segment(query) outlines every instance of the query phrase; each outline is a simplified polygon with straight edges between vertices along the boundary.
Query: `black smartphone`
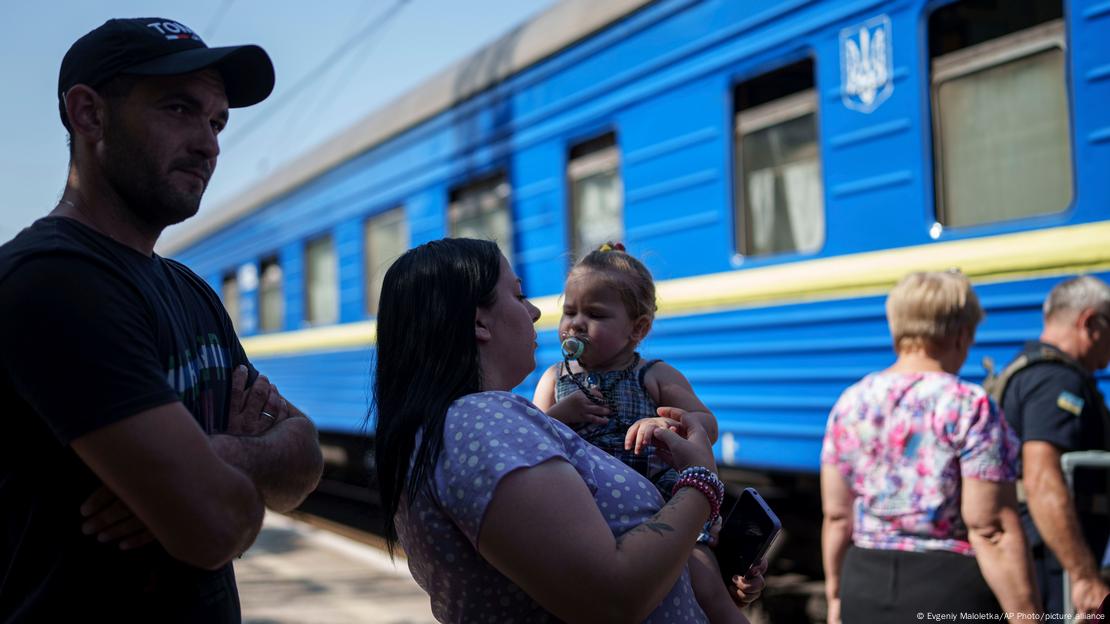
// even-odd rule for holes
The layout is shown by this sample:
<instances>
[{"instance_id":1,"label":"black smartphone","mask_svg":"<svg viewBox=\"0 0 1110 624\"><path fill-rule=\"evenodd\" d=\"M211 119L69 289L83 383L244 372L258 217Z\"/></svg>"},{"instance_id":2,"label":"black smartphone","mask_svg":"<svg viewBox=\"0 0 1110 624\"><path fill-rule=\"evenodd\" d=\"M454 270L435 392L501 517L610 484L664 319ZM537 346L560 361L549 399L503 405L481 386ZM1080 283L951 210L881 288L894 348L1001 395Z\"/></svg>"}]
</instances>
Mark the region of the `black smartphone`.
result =
<instances>
[{"instance_id":1,"label":"black smartphone","mask_svg":"<svg viewBox=\"0 0 1110 624\"><path fill-rule=\"evenodd\" d=\"M745 488L724 518L715 552L722 576L727 586L732 587L732 577L736 575L746 576L751 569L762 560L781 532L781 521L754 488Z\"/></svg>"}]
</instances>

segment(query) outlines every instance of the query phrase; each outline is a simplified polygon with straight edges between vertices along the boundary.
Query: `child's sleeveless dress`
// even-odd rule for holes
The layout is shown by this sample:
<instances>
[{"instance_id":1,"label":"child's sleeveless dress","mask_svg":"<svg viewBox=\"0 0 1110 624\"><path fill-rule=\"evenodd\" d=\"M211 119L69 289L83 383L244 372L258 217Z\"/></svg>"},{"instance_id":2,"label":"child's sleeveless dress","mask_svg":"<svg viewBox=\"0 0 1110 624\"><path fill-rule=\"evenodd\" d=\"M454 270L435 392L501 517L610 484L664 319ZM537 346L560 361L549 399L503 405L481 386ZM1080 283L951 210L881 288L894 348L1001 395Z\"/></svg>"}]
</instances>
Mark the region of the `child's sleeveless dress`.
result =
<instances>
[{"instance_id":1,"label":"child's sleeveless dress","mask_svg":"<svg viewBox=\"0 0 1110 624\"><path fill-rule=\"evenodd\" d=\"M641 358L637 352L631 365L623 370L600 373L579 373L573 375L584 388L598 387L605 399L606 406L611 410L607 424L582 424L571 427L583 438L616 458L653 482L665 500L669 500L678 475L676 471L656 455L654 446L644 447L638 456L631 450L624 450L624 442L628 429L638 420L657 416L656 410L657 406L648 393L644 384L644 378L648 369L662 360L649 360L640 369L636 370ZM580 390L564 362L559 364L560 374L556 383L555 398L558 401Z\"/></svg>"}]
</instances>

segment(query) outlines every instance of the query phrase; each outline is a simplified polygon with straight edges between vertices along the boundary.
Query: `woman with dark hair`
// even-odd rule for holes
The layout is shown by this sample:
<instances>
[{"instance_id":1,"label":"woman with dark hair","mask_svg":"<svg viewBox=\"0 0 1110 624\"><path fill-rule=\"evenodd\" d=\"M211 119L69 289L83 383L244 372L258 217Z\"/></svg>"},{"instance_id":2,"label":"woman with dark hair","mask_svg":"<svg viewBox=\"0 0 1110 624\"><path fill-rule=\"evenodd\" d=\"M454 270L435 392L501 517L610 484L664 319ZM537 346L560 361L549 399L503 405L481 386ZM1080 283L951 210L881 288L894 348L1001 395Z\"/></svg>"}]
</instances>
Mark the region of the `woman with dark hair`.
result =
<instances>
[{"instance_id":1,"label":"woman with dark hair","mask_svg":"<svg viewBox=\"0 0 1110 624\"><path fill-rule=\"evenodd\" d=\"M379 312L375 388L377 464L390 549L398 540L407 553L413 578L431 595L433 613L441 621L545 622L550 621L705 622L693 594L685 566L702 525L718 512L723 492L706 432L697 423L656 433L656 443L681 473L673 498L666 505L651 483L510 391L534 369L535 329L540 311L528 302L510 265L492 242L444 238L407 251L386 273ZM742 600L762 590L762 577L739 584Z\"/></svg>"}]
</instances>

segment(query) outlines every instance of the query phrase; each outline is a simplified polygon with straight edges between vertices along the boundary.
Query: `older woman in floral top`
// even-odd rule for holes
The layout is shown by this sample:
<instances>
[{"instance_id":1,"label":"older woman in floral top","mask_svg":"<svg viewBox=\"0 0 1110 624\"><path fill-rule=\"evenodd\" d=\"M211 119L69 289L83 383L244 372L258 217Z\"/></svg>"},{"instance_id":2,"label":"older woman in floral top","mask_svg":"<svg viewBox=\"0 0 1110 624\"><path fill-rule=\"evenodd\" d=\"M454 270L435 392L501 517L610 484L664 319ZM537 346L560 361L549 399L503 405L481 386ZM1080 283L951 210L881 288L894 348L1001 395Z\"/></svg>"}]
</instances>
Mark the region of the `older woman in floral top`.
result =
<instances>
[{"instance_id":1,"label":"older woman in floral top","mask_svg":"<svg viewBox=\"0 0 1110 624\"><path fill-rule=\"evenodd\" d=\"M829 416L822 454L821 483L824 513L823 552L830 623L917 621L924 614L1034 614L1037 602L1030 563L1016 508L1015 480L1019 442L984 389L955 376L967 357L982 310L967 278L957 272L913 273L897 283L885 306L898 360L889 368L869 375L845 391Z\"/></svg>"}]
</instances>

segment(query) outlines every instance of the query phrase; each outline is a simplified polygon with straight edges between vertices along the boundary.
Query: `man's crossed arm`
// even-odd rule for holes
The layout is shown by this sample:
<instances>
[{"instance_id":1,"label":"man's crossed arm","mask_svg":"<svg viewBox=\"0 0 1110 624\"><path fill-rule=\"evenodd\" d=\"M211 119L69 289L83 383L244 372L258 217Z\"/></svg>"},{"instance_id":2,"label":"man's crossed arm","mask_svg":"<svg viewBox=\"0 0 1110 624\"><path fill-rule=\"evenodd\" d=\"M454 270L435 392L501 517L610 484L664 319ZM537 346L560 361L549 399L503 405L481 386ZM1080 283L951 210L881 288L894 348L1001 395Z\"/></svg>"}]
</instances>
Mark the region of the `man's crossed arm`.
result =
<instances>
[{"instance_id":1,"label":"man's crossed arm","mask_svg":"<svg viewBox=\"0 0 1110 624\"><path fill-rule=\"evenodd\" d=\"M72 447L106 484L82 504L83 531L103 542L117 541L122 549L136 548L157 539L175 558L200 567L219 567L251 545L260 527L263 505L282 512L294 508L317 486L323 467L315 427L305 415L287 402L263 375L247 390L247 368L239 367L233 374L228 431L205 438L180 402L152 409L75 441ZM254 485L250 492L243 489L245 484ZM167 494L175 501L167 506Z\"/></svg>"}]
</instances>

